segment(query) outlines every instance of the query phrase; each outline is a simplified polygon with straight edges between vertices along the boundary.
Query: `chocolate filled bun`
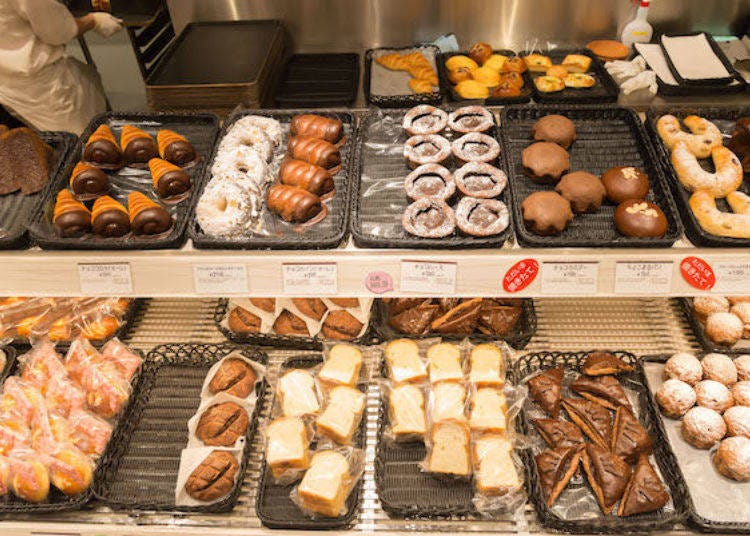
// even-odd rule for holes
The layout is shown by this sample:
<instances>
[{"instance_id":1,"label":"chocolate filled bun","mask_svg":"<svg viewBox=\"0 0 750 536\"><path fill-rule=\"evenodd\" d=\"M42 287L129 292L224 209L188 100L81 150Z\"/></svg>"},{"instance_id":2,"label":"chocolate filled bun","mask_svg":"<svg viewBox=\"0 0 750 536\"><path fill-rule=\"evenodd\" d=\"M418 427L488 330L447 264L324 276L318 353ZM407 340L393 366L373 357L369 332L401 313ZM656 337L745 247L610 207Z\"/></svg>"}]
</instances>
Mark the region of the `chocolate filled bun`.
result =
<instances>
[{"instance_id":1,"label":"chocolate filled bun","mask_svg":"<svg viewBox=\"0 0 750 536\"><path fill-rule=\"evenodd\" d=\"M534 182L540 184L555 184L559 181L561 177L569 171L570 165L569 156L566 150L554 143L548 142L537 142L525 148L522 152L522 162L524 174Z\"/></svg>"},{"instance_id":2,"label":"chocolate filled bun","mask_svg":"<svg viewBox=\"0 0 750 536\"><path fill-rule=\"evenodd\" d=\"M356 319L352 314L345 310L337 310L329 312L321 328L321 332L323 336L330 339L345 340L351 340L358 336L363 327L363 323Z\"/></svg>"},{"instance_id":3,"label":"chocolate filled bun","mask_svg":"<svg viewBox=\"0 0 750 536\"><path fill-rule=\"evenodd\" d=\"M617 230L623 235L628 237L649 238L658 238L662 237L666 234L668 227L668 223L664 212L656 205L650 201L631 199L620 204L616 209L614 215L614 220Z\"/></svg>"},{"instance_id":4,"label":"chocolate filled bun","mask_svg":"<svg viewBox=\"0 0 750 536\"><path fill-rule=\"evenodd\" d=\"M499 144L495 138L478 132L470 132L453 141L452 146L452 153L459 163L478 162L489 163L497 159L500 153L500 149Z\"/></svg>"},{"instance_id":5,"label":"chocolate filled bun","mask_svg":"<svg viewBox=\"0 0 750 536\"><path fill-rule=\"evenodd\" d=\"M224 392L230 395L240 398L247 398L253 391L257 377L253 368L246 362L240 359L234 358L224 360L216 371L209 383L209 390L211 394L216 394L220 392Z\"/></svg>"},{"instance_id":6,"label":"chocolate filled bun","mask_svg":"<svg viewBox=\"0 0 750 536\"><path fill-rule=\"evenodd\" d=\"M451 154L451 144L447 139L441 136L432 134L434 135L418 135L410 137L405 143L404 148L404 156L412 170L424 164L442 164L450 158Z\"/></svg>"},{"instance_id":7,"label":"chocolate filled bun","mask_svg":"<svg viewBox=\"0 0 750 536\"><path fill-rule=\"evenodd\" d=\"M532 136L535 141L541 141L555 143L567 150L576 139L576 132L574 124L566 116L552 114L545 116L538 120L532 127Z\"/></svg>"},{"instance_id":8,"label":"chocolate filled bun","mask_svg":"<svg viewBox=\"0 0 750 536\"><path fill-rule=\"evenodd\" d=\"M576 172L565 174L555 188L555 191L570 202L573 213L596 213L601 206L605 193L605 188L600 179L596 176L583 171L576 171Z\"/></svg>"},{"instance_id":9,"label":"chocolate filled bun","mask_svg":"<svg viewBox=\"0 0 750 536\"><path fill-rule=\"evenodd\" d=\"M453 178L456 186L464 195L479 198L487 199L494 198L500 195L506 187L508 180L506 174L501 170L487 163L475 162L469 162L461 167L454 173Z\"/></svg>"},{"instance_id":10,"label":"chocolate filled bun","mask_svg":"<svg viewBox=\"0 0 750 536\"><path fill-rule=\"evenodd\" d=\"M225 402L210 406L203 412L199 419L195 432L198 439L208 446L233 446L239 438L245 435L249 422L247 412L240 406L232 402Z\"/></svg>"},{"instance_id":11,"label":"chocolate filled bun","mask_svg":"<svg viewBox=\"0 0 750 536\"><path fill-rule=\"evenodd\" d=\"M234 486L239 466L233 454L227 451L214 450L196 467L190 475L185 485L185 491L192 498L199 501L210 502L218 500L228 495Z\"/></svg>"},{"instance_id":12,"label":"chocolate filled bun","mask_svg":"<svg viewBox=\"0 0 750 536\"><path fill-rule=\"evenodd\" d=\"M261 319L256 315L239 306L237 306L229 313L227 322L230 330L235 333L257 333L260 331L261 323Z\"/></svg>"},{"instance_id":13,"label":"chocolate filled bun","mask_svg":"<svg viewBox=\"0 0 750 536\"><path fill-rule=\"evenodd\" d=\"M640 169L630 166L617 166L607 170L602 174L601 180L606 190L606 198L613 203L618 204L631 199L645 199L650 189L650 183L647 175Z\"/></svg>"},{"instance_id":14,"label":"chocolate filled bun","mask_svg":"<svg viewBox=\"0 0 750 536\"><path fill-rule=\"evenodd\" d=\"M542 191L533 193L522 202L522 213L526 228L538 235L545 236L560 235L574 218L570 202L555 192Z\"/></svg>"},{"instance_id":15,"label":"chocolate filled bun","mask_svg":"<svg viewBox=\"0 0 750 536\"><path fill-rule=\"evenodd\" d=\"M456 186L450 171L446 168L438 164L426 164L418 167L407 176L404 181L404 188L407 195L410 199L415 200L424 197L431 197L446 200L453 196L455 192Z\"/></svg>"},{"instance_id":16,"label":"chocolate filled bun","mask_svg":"<svg viewBox=\"0 0 750 536\"><path fill-rule=\"evenodd\" d=\"M453 210L441 200L432 198L421 198L408 206L405 211L402 217L402 224L406 232L412 235L427 238L440 238L448 236L454 232L456 223Z\"/></svg>"},{"instance_id":17,"label":"chocolate filled bun","mask_svg":"<svg viewBox=\"0 0 750 536\"><path fill-rule=\"evenodd\" d=\"M490 236L500 234L508 227L510 220L509 212L506 205L502 202L494 199L479 199L471 197L464 197L458 204L455 212L456 224L462 232L471 236Z\"/></svg>"}]
</instances>

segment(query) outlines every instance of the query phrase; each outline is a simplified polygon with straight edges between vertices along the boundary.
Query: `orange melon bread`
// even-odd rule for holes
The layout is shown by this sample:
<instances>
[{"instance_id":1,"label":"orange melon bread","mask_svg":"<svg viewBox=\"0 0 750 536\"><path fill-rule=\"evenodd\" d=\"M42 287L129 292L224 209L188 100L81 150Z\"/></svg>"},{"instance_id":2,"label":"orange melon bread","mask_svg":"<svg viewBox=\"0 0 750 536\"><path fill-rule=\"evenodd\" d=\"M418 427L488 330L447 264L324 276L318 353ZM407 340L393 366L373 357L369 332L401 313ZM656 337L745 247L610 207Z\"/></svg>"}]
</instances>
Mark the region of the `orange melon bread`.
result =
<instances>
[{"instance_id":1,"label":"orange melon bread","mask_svg":"<svg viewBox=\"0 0 750 536\"><path fill-rule=\"evenodd\" d=\"M106 238L123 236L130 231L130 224L128 212L124 206L109 196L102 196L95 201L92 211L92 225L94 232L98 235Z\"/></svg>"},{"instance_id":2,"label":"orange melon bread","mask_svg":"<svg viewBox=\"0 0 750 536\"><path fill-rule=\"evenodd\" d=\"M79 236L90 230L92 218L91 213L86 206L75 199L69 190L65 189L58 193L53 212L53 225L57 234L64 237L74 237Z\"/></svg>"},{"instance_id":3,"label":"orange melon bread","mask_svg":"<svg viewBox=\"0 0 750 536\"><path fill-rule=\"evenodd\" d=\"M171 228L173 222L170 213L163 207L150 199L141 192L131 192L128 197L128 203L130 214L130 219L131 227L136 235L156 235L164 232Z\"/></svg>"},{"instance_id":4,"label":"orange melon bread","mask_svg":"<svg viewBox=\"0 0 750 536\"><path fill-rule=\"evenodd\" d=\"M191 188L191 180L189 175L178 166L165 160L158 158L153 158L148 162L152 178L154 190L163 198L167 198L182 194Z\"/></svg>"}]
</instances>

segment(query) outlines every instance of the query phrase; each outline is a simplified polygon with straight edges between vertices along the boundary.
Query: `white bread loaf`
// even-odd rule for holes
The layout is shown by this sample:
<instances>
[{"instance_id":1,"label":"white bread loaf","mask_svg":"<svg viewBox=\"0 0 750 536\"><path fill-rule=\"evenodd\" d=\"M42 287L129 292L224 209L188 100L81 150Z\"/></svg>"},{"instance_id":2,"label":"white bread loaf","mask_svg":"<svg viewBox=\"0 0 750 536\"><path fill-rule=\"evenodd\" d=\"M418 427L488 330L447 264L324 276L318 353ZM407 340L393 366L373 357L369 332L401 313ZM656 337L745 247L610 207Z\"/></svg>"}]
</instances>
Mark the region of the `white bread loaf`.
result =
<instances>
[{"instance_id":1,"label":"white bread loaf","mask_svg":"<svg viewBox=\"0 0 750 536\"><path fill-rule=\"evenodd\" d=\"M513 448L509 440L503 435L491 434L493 435L484 435L476 439L474 443L475 483L477 491L484 494L501 495L519 488L521 484L518 473L511 456Z\"/></svg>"},{"instance_id":2,"label":"white bread loaf","mask_svg":"<svg viewBox=\"0 0 750 536\"><path fill-rule=\"evenodd\" d=\"M443 382L434 386L432 390L431 419L432 423L450 420L465 420L465 413L466 390L464 386L460 384L452 382Z\"/></svg>"},{"instance_id":3,"label":"white bread loaf","mask_svg":"<svg viewBox=\"0 0 750 536\"><path fill-rule=\"evenodd\" d=\"M470 371L469 378L471 382L477 385L503 386L504 382L504 365L502 352L498 347L490 343L484 343L476 346L472 349L469 359L470 363Z\"/></svg>"},{"instance_id":4,"label":"white bread loaf","mask_svg":"<svg viewBox=\"0 0 750 536\"><path fill-rule=\"evenodd\" d=\"M471 475L471 469L469 449L469 443L470 437L468 427L463 423L450 421L433 424L431 435L431 447L427 468L429 472L465 477Z\"/></svg>"},{"instance_id":5,"label":"white bread loaf","mask_svg":"<svg viewBox=\"0 0 750 536\"><path fill-rule=\"evenodd\" d=\"M421 389L409 384L405 384L392 388L389 399L389 409L392 433L397 440L423 439L426 431L425 405L424 396Z\"/></svg>"},{"instance_id":6,"label":"white bread loaf","mask_svg":"<svg viewBox=\"0 0 750 536\"><path fill-rule=\"evenodd\" d=\"M306 428L302 420L297 417L280 417L272 421L268 426L266 432L267 447L266 452L266 462L275 477L279 477L286 471L290 469L297 470L304 470L309 466L308 441Z\"/></svg>"},{"instance_id":7,"label":"white bread loaf","mask_svg":"<svg viewBox=\"0 0 750 536\"><path fill-rule=\"evenodd\" d=\"M507 407L507 403L504 395L500 389L492 387L481 387L476 390L471 397L469 425L472 431L501 433L505 431L507 427L506 417Z\"/></svg>"},{"instance_id":8,"label":"white bread loaf","mask_svg":"<svg viewBox=\"0 0 750 536\"><path fill-rule=\"evenodd\" d=\"M302 507L312 512L329 517L338 517L345 512L345 502L347 497L350 477L350 466L345 456L338 452L331 450L325 450L314 453L310 466L299 485L297 492Z\"/></svg>"},{"instance_id":9,"label":"white bread loaf","mask_svg":"<svg viewBox=\"0 0 750 536\"><path fill-rule=\"evenodd\" d=\"M318 377L321 381L329 384L354 386L357 382L363 361L363 356L361 350L355 346L348 344L336 344L330 348L325 362L318 375Z\"/></svg>"},{"instance_id":10,"label":"white bread loaf","mask_svg":"<svg viewBox=\"0 0 750 536\"><path fill-rule=\"evenodd\" d=\"M419 346L415 341L407 339L397 339L388 343L385 348L385 356L389 369L390 377L395 383L416 382L426 379L427 375L426 367L420 356Z\"/></svg>"},{"instance_id":11,"label":"white bread loaf","mask_svg":"<svg viewBox=\"0 0 750 536\"><path fill-rule=\"evenodd\" d=\"M365 394L359 390L348 386L339 386L332 389L329 394L328 404L323 412L317 419L317 431L340 444L345 445L350 443L355 432L360 423L365 406Z\"/></svg>"},{"instance_id":12,"label":"white bread loaf","mask_svg":"<svg viewBox=\"0 0 750 536\"><path fill-rule=\"evenodd\" d=\"M287 372L278 380L277 389L277 395L280 405L282 413L286 416L301 416L315 414L319 412L320 408L314 379L312 375L309 371L300 369L292 369Z\"/></svg>"},{"instance_id":13,"label":"white bread loaf","mask_svg":"<svg viewBox=\"0 0 750 536\"><path fill-rule=\"evenodd\" d=\"M429 365L429 372L430 382L434 384L443 381L461 381L463 378L463 372L461 362L461 353L458 345L453 343L443 342L431 346L427 351L427 358Z\"/></svg>"}]
</instances>

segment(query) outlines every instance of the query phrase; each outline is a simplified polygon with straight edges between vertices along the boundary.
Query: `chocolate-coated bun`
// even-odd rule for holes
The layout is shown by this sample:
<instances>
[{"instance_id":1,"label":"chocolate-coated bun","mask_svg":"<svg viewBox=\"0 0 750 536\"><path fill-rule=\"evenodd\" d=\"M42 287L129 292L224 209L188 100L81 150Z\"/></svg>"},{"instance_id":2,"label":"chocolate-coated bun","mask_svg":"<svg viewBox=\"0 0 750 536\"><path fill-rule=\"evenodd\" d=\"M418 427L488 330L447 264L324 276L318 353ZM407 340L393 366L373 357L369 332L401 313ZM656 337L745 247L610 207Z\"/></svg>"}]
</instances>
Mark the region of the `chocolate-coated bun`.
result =
<instances>
[{"instance_id":1,"label":"chocolate-coated bun","mask_svg":"<svg viewBox=\"0 0 750 536\"><path fill-rule=\"evenodd\" d=\"M159 157L157 144L153 138L149 137L138 137L129 142L123 151L123 157L126 164L146 164L150 159Z\"/></svg>"},{"instance_id":2,"label":"chocolate-coated bun","mask_svg":"<svg viewBox=\"0 0 750 536\"><path fill-rule=\"evenodd\" d=\"M85 148L84 153L84 160L88 162L110 166L120 166L122 163L122 154L119 147L114 143L105 139L98 139L88 143Z\"/></svg>"},{"instance_id":3,"label":"chocolate-coated bun","mask_svg":"<svg viewBox=\"0 0 750 536\"><path fill-rule=\"evenodd\" d=\"M525 225L530 231L542 236L560 235L574 218L570 202L555 192L543 191L533 193L522 202L522 212Z\"/></svg>"},{"instance_id":4,"label":"chocolate-coated bun","mask_svg":"<svg viewBox=\"0 0 750 536\"><path fill-rule=\"evenodd\" d=\"M616 209L614 215L614 222L619 232L625 236L631 237L650 238L656 238L664 236L667 230L668 225L666 217L661 209L655 204L645 200L635 200L631 199L620 204Z\"/></svg>"},{"instance_id":5,"label":"chocolate-coated bun","mask_svg":"<svg viewBox=\"0 0 750 536\"><path fill-rule=\"evenodd\" d=\"M576 140L576 131L573 122L566 117L561 115L547 115L538 120L532 127L532 136L535 141L543 141L555 143L566 149Z\"/></svg>"},{"instance_id":6,"label":"chocolate-coated bun","mask_svg":"<svg viewBox=\"0 0 750 536\"><path fill-rule=\"evenodd\" d=\"M167 198L176 196L187 192L191 187L191 179L188 173L181 169L168 171L158 180L157 187L157 193L162 198Z\"/></svg>"},{"instance_id":7,"label":"chocolate-coated bun","mask_svg":"<svg viewBox=\"0 0 750 536\"><path fill-rule=\"evenodd\" d=\"M598 211L605 195L605 188L600 179L596 176L584 171L577 171L563 176L555 189L561 196L568 200L574 213L594 213Z\"/></svg>"},{"instance_id":8,"label":"chocolate-coated bun","mask_svg":"<svg viewBox=\"0 0 750 536\"><path fill-rule=\"evenodd\" d=\"M191 143L185 140L175 140L168 144L165 148L163 156L164 159L176 165L184 166L191 163L197 159L197 155Z\"/></svg>"},{"instance_id":9,"label":"chocolate-coated bun","mask_svg":"<svg viewBox=\"0 0 750 536\"><path fill-rule=\"evenodd\" d=\"M141 211L134 217L131 224L134 234L139 235L157 235L165 232L171 228L173 222L172 217L166 209L160 206L152 206Z\"/></svg>"},{"instance_id":10,"label":"chocolate-coated bun","mask_svg":"<svg viewBox=\"0 0 750 536\"><path fill-rule=\"evenodd\" d=\"M110 181L108 176L101 169L94 167L89 167L76 175L71 182L71 189L75 195L79 196L92 195L103 195L109 192L110 188Z\"/></svg>"},{"instance_id":11,"label":"chocolate-coated bun","mask_svg":"<svg viewBox=\"0 0 750 536\"><path fill-rule=\"evenodd\" d=\"M558 182L563 174L567 173L570 167L569 158L567 151L555 143L547 142L536 142L523 150L522 155L522 163L525 175L535 182L541 184L554 184Z\"/></svg>"},{"instance_id":12,"label":"chocolate-coated bun","mask_svg":"<svg viewBox=\"0 0 750 536\"><path fill-rule=\"evenodd\" d=\"M91 213L81 210L64 212L56 218L53 225L57 235L66 238L78 237L90 231L91 227Z\"/></svg>"},{"instance_id":13,"label":"chocolate-coated bun","mask_svg":"<svg viewBox=\"0 0 750 536\"><path fill-rule=\"evenodd\" d=\"M606 190L606 198L613 203L618 204L631 199L645 199L650 189L650 183L647 175L640 169L630 166L618 166L609 169L602 174L601 180Z\"/></svg>"},{"instance_id":14,"label":"chocolate-coated bun","mask_svg":"<svg viewBox=\"0 0 750 536\"><path fill-rule=\"evenodd\" d=\"M92 222L92 226L94 233L104 238L115 237L120 237L126 235L130 230L130 223L128 214L120 210L112 209L101 212L96 219Z\"/></svg>"}]
</instances>

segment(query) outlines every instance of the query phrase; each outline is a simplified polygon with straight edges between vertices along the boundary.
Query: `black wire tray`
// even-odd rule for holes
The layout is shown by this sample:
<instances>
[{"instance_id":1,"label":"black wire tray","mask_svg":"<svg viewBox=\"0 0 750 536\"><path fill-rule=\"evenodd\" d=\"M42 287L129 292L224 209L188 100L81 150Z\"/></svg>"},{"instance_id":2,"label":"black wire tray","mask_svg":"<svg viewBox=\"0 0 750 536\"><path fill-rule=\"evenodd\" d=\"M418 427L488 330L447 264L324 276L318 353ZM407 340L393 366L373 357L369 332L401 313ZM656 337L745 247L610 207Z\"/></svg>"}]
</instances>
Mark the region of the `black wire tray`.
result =
<instances>
[{"instance_id":1,"label":"black wire tray","mask_svg":"<svg viewBox=\"0 0 750 536\"><path fill-rule=\"evenodd\" d=\"M695 336L701 346L706 352L710 352L728 354L741 354L750 353L750 340L742 339L737 345L731 346L725 346L714 343L705 333L705 328L693 311L692 302L692 298L678 298L681 309L686 319L690 325Z\"/></svg>"},{"instance_id":2,"label":"black wire tray","mask_svg":"<svg viewBox=\"0 0 750 536\"><path fill-rule=\"evenodd\" d=\"M364 62L364 74L363 81L365 98L367 103L382 108L409 108L421 104L439 105L443 99L443 89L442 85L439 90L428 93L400 95L376 95L371 93L371 79L373 71L372 64L376 53L382 50L386 50L391 52L422 51L429 51L434 57L437 65L439 50L435 45L424 44L422 45L414 45L399 47L389 47L370 49L366 51Z\"/></svg>"}]
</instances>

